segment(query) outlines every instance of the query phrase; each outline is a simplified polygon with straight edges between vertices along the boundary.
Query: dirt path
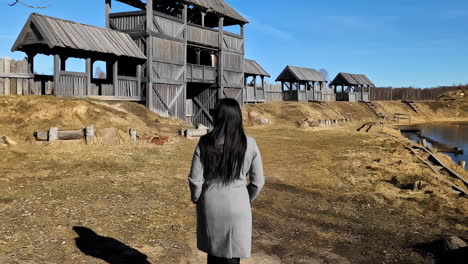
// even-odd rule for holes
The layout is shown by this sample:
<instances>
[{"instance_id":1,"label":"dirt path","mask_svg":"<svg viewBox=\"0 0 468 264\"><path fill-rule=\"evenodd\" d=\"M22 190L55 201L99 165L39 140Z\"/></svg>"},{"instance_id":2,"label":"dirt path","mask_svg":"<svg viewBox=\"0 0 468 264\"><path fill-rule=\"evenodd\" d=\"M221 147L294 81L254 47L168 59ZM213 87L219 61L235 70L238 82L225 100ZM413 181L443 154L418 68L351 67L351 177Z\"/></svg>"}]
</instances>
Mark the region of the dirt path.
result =
<instances>
[{"instance_id":1,"label":"dirt path","mask_svg":"<svg viewBox=\"0 0 468 264\"><path fill-rule=\"evenodd\" d=\"M244 264L309 263L428 263L410 247L417 242L430 241L440 235L454 234L468 239L468 200L454 195L442 180L438 179L395 140L376 133L357 133L353 127L330 130L302 130L289 128L249 129L247 133L256 137L264 157L267 185L259 198L254 204L254 256ZM165 146L129 145L112 146L53 145L49 146L22 144L0 152L0 259L0 263L12 264L75 263L104 263L106 248L88 250L77 247L75 238L79 237L73 227L86 227L97 234L86 238L125 249L113 254L121 257L132 251L134 257L147 257L146 263L204 263L206 257L195 249L195 209L190 202L186 178L196 141L182 140ZM395 177L411 181L424 181L428 186L416 191L397 188L390 181ZM99 258L91 257L99 253Z\"/></svg>"}]
</instances>

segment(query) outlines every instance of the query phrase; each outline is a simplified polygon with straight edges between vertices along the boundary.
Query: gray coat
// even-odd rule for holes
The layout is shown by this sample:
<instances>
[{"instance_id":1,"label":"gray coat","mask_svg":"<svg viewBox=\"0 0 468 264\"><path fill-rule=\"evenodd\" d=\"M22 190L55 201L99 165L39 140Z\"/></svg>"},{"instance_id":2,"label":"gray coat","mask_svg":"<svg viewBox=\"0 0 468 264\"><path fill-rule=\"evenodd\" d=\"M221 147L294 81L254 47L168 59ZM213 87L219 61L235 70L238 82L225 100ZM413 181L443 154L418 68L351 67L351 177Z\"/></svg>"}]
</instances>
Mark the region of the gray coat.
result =
<instances>
[{"instance_id":1,"label":"gray coat","mask_svg":"<svg viewBox=\"0 0 468 264\"><path fill-rule=\"evenodd\" d=\"M256 198L265 183L261 156L257 145L255 139L247 137L247 148L244 163L241 172L240 178L227 186L220 184L206 184L203 175L203 168L200 158L200 150L198 146L195 151L189 178L189 184L191 192L191 199L197 206L197 245L198 249L211 255L223 258L249 258L251 254L252 220L251 202ZM249 175L249 183L247 183L247 175Z\"/></svg>"}]
</instances>

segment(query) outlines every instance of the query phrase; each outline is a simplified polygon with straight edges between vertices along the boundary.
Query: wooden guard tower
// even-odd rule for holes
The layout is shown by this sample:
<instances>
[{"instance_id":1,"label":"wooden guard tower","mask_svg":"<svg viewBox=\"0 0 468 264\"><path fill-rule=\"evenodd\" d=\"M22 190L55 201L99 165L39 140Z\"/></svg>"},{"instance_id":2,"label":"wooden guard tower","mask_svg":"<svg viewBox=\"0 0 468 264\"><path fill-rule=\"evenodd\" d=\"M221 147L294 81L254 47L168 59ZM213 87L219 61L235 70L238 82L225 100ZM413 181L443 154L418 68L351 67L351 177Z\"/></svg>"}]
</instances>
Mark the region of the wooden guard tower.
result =
<instances>
[{"instance_id":1,"label":"wooden guard tower","mask_svg":"<svg viewBox=\"0 0 468 264\"><path fill-rule=\"evenodd\" d=\"M244 69L245 73L245 82L244 99L244 103L264 103L266 98L265 97L265 77L270 77L269 73L264 69L254 60L245 59ZM259 76L262 84L258 85L257 81ZM252 79L249 83L250 77Z\"/></svg>"},{"instance_id":2,"label":"wooden guard tower","mask_svg":"<svg viewBox=\"0 0 468 264\"><path fill-rule=\"evenodd\" d=\"M332 90L324 86L328 82L317 70L292 66L287 66L280 74L276 80L281 82L281 89L283 92L283 101L335 101L335 97Z\"/></svg>"},{"instance_id":3,"label":"wooden guard tower","mask_svg":"<svg viewBox=\"0 0 468 264\"><path fill-rule=\"evenodd\" d=\"M147 0L145 4L139 0L116 0L141 10L132 12L112 13L112 0L105 0L106 8L106 24L107 28L127 33L132 37L136 44L146 56L146 62L143 66L142 74L146 83L146 104L149 109L163 116L180 118L198 124L210 125L212 121L211 112L219 98L229 97L237 99L241 104L243 99L244 77L244 25L249 22L223 0ZM224 29L229 26L240 26L238 34L232 33Z\"/></svg>"},{"instance_id":4,"label":"wooden guard tower","mask_svg":"<svg viewBox=\"0 0 468 264\"><path fill-rule=\"evenodd\" d=\"M335 78L329 85L334 88L336 95L337 101L357 101L370 102L371 88L375 86L373 82L369 79L368 79L366 75L362 74L339 73Z\"/></svg>"}]
</instances>

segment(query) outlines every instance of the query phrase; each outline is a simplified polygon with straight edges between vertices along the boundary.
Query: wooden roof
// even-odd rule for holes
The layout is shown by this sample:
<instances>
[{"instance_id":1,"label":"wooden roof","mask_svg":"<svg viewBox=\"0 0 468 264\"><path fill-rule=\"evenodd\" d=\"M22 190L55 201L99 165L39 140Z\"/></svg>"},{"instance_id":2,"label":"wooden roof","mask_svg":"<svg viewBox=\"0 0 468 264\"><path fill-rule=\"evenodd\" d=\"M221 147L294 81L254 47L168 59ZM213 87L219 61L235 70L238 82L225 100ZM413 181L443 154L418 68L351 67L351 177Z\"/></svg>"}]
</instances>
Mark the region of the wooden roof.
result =
<instances>
[{"instance_id":1,"label":"wooden roof","mask_svg":"<svg viewBox=\"0 0 468 264\"><path fill-rule=\"evenodd\" d=\"M369 85L374 86L374 84L366 75L362 74L361 74L340 73L335 77L335 79L329 84L332 85Z\"/></svg>"},{"instance_id":2,"label":"wooden roof","mask_svg":"<svg viewBox=\"0 0 468 264\"><path fill-rule=\"evenodd\" d=\"M255 75L262 76L271 77L257 62L253 60L245 59L244 62L244 70L245 74L250 75Z\"/></svg>"},{"instance_id":3,"label":"wooden roof","mask_svg":"<svg viewBox=\"0 0 468 264\"><path fill-rule=\"evenodd\" d=\"M187 0L186 2L211 10L228 17L243 23L248 23L248 20L247 20L243 17L233 8L223 0Z\"/></svg>"},{"instance_id":4,"label":"wooden roof","mask_svg":"<svg viewBox=\"0 0 468 264\"><path fill-rule=\"evenodd\" d=\"M191 4L222 15L226 17L225 24L226 25L245 24L250 22L243 17L233 8L223 0L180 0L179 3L184 2L188 4ZM127 4L141 9L145 9L147 3L144 3L140 0L116 0ZM159 2L163 2L167 3L172 1L176 2L173 0L154 0L154 4ZM210 21L205 21L208 23Z\"/></svg>"},{"instance_id":5,"label":"wooden roof","mask_svg":"<svg viewBox=\"0 0 468 264\"><path fill-rule=\"evenodd\" d=\"M297 67L293 66L287 66L281 73L277 78L276 81L308 81L323 82L327 82L327 80L317 71L313 69Z\"/></svg>"},{"instance_id":6,"label":"wooden roof","mask_svg":"<svg viewBox=\"0 0 468 264\"><path fill-rule=\"evenodd\" d=\"M53 54L59 50L66 50L77 51L80 53L95 53L125 57L143 59L147 59L143 53L128 34L118 31L87 25L34 13L32 13L12 48L12 51L29 51L47 54Z\"/></svg>"}]
</instances>

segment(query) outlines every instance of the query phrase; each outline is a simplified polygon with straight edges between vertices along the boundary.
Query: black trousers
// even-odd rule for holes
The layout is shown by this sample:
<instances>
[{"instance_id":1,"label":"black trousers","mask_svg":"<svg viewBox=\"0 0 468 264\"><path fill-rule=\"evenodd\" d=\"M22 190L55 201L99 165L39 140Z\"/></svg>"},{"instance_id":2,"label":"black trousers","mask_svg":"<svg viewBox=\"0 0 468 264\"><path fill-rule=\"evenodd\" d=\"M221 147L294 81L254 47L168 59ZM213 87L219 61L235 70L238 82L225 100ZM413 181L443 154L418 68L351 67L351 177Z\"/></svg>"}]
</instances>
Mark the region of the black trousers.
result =
<instances>
[{"instance_id":1,"label":"black trousers","mask_svg":"<svg viewBox=\"0 0 468 264\"><path fill-rule=\"evenodd\" d=\"M229 259L221 258L209 255L208 254L208 259L207 263L210 264L240 264L240 259L238 258Z\"/></svg>"}]
</instances>

